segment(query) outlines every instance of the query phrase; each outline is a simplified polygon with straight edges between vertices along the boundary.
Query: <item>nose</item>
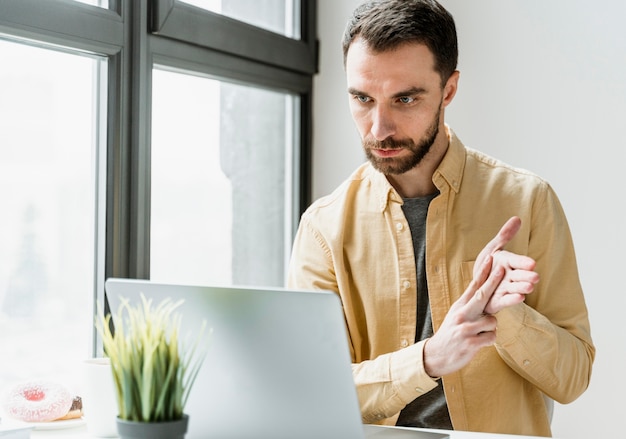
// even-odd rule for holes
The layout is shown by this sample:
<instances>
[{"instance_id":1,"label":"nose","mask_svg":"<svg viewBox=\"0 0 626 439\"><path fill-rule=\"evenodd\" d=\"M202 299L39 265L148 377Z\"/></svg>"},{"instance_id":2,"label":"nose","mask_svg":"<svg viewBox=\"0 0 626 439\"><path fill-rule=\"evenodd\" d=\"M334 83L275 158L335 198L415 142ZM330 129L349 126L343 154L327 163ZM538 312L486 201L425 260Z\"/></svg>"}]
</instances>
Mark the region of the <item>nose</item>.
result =
<instances>
[{"instance_id":1,"label":"nose","mask_svg":"<svg viewBox=\"0 0 626 439\"><path fill-rule=\"evenodd\" d=\"M371 134L376 140L381 141L391 137L395 134L395 124L389 110L383 106L378 106L372 111Z\"/></svg>"}]
</instances>

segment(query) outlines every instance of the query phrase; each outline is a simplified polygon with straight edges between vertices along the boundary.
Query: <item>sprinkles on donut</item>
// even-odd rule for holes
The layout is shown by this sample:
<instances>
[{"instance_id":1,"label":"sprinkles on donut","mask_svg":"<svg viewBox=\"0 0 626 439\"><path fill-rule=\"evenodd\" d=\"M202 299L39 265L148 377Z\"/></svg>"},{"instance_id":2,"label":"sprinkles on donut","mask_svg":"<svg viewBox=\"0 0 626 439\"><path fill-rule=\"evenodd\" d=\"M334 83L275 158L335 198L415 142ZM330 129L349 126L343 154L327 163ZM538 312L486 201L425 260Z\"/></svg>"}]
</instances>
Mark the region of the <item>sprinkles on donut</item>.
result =
<instances>
[{"instance_id":1,"label":"sprinkles on donut","mask_svg":"<svg viewBox=\"0 0 626 439\"><path fill-rule=\"evenodd\" d=\"M56 420L65 416L70 412L74 399L70 392L62 385L53 381L39 380L22 383L17 385L10 390L5 401L5 410L9 416L25 422L47 422Z\"/></svg>"}]
</instances>

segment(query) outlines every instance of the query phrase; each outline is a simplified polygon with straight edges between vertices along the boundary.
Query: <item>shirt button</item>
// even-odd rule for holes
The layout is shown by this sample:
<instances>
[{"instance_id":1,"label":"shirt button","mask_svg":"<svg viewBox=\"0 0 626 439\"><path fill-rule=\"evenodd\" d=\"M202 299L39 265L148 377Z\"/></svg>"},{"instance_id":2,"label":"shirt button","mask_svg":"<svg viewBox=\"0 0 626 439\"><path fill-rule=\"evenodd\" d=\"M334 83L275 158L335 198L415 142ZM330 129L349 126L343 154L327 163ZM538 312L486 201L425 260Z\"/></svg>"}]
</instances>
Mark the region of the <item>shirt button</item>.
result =
<instances>
[{"instance_id":1,"label":"shirt button","mask_svg":"<svg viewBox=\"0 0 626 439\"><path fill-rule=\"evenodd\" d=\"M418 393L423 393L423 389L420 387L416 387L415 390Z\"/></svg>"},{"instance_id":2,"label":"shirt button","mask_svg":"<svg viewBox=\"0 0 626 439\"><path fill-rule=\"evenodd\" d=\"M527 359L523 361L523 365L525 366L529 366L531 364L530 360Z\"/></svg>"},{"instance_id":3,"label":"shirt button","mask_svg":"<svg viewBox=\"0 0 626 439\"><path fill-rule=\"evenodd\" d=\"M398 231L402 231L404 226L403 225L402 223L398 222L396 225L397 232Z\"/></svg>"},{"instance_id":4,"label":"shirt button","mask_svg":"<svg viewBox=\"0 0 626 439\"><path fill-rule=\"evenodd\" d=\"M405 289L409 289L411 285L410 281L405 281L403 282L403 286Z\"/></svg>"},{"instance_id":5,"label":"shirt button","mask_svg":"<svg viewBox=\"0 0 626 439\"><path fill-rule=\"evenodd\" d=\"M402 339L404 340L401 340L401 345L402 347L406 347L410 344L409 343L406 339Z\"/></svg>"}]
</instances>

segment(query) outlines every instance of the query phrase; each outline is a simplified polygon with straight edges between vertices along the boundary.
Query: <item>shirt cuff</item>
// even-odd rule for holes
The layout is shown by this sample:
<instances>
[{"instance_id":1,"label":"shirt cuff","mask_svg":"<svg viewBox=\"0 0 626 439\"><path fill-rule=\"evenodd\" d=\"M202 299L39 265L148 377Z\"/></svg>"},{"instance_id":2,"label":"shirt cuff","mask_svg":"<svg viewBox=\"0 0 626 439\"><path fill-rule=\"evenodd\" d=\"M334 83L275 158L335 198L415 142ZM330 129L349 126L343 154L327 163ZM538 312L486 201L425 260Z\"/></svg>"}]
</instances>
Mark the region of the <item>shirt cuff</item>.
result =
<instances>
[{"instance_id":1,"label":"shirt cuff","mask_svg":"<svg viewBox=\"0 0 626 439\"><path fill-rule=\"evenodd\" d=\"M399 397L407 404L436 387L438 386L437 381L429 376L424 369L423 353L424 349L425 341L421 341L411 346L397 351L392 354L390 365L392 382Z\"/></svg>"},{"instance_id":2,"label":"shirt cuff","mask_svg":"<svg viewBox=\"0 0 626 439\"><path fill-rule=\"evenodd\" d=\"M519 335L523 328L526 314L524 302L513 306L505 308L495 314L497 320L496 341L496 345L504 346L513 342L519 337Z\"/></svg>"}]
</instances>

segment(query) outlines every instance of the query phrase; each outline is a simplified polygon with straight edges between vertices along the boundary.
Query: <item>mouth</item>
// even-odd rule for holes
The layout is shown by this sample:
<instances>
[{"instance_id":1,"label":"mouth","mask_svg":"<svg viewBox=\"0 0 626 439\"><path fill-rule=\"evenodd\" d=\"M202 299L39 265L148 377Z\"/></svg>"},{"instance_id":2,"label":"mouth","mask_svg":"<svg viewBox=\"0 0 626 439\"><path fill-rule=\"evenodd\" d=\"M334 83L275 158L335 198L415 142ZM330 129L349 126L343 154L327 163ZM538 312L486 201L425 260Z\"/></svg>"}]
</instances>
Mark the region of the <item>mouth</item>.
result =
<instances>
[{"instance_id":1,"label":"mouth","mask_svg":"<svg viewBox=\"0 0 626 439\"><path fill-rule=\"evenodd\" d=\"M390 158L395 157L401 154L403 150L402 148L396 148L392 149L372 149L372 152L376 155L382 158Z\"/></svg>"}]
</instances>

